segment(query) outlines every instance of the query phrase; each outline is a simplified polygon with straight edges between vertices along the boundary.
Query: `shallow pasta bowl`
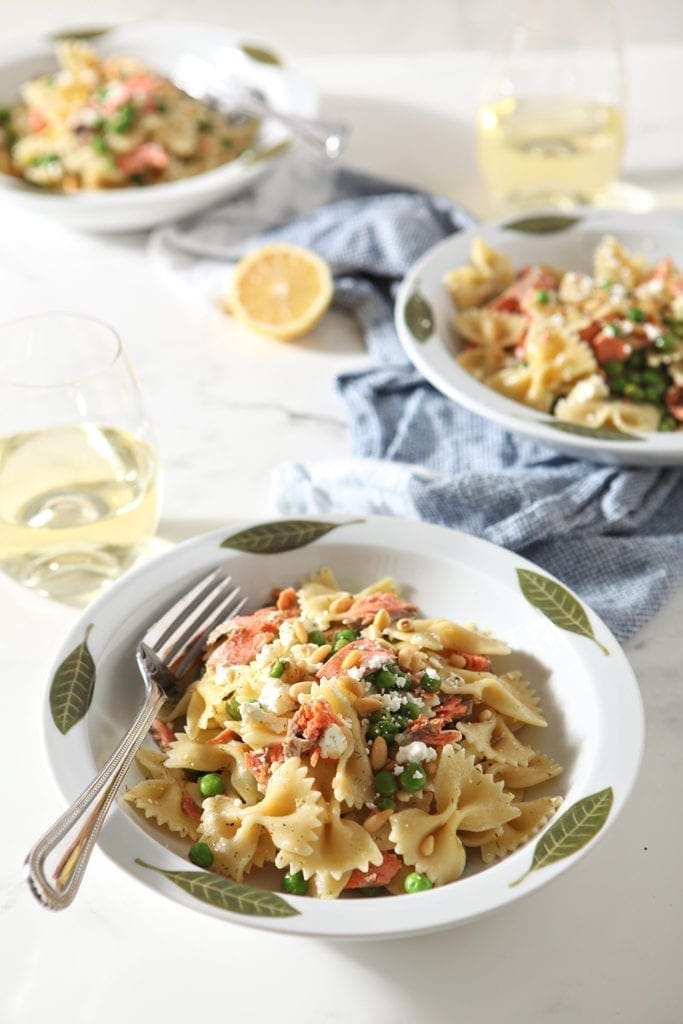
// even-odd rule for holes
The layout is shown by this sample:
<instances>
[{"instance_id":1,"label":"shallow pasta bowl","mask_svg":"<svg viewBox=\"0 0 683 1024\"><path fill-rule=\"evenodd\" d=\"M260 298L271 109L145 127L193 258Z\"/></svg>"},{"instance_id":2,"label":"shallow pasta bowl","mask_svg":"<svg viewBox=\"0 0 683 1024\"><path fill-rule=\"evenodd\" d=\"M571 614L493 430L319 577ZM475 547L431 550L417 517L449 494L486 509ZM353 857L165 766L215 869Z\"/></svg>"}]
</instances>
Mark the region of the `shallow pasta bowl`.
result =
<instances>
[{"instance_id":1,"label":"shallow pasta bowl","mask_svg":"<svg viewBox=\"0 0 683 1024\"><path fill-rule=\"evenodd\" d=\"M391 937L446 928L501 908L557 877L586 853L619 813L635 781L643 743L643 715L637 684L623 652L604 624L561 584L524 559L491 544L440 526L377 516L363 520L307 519L231 526L185 542L126 575L85 611L56 654L46 705L45 736L50 764L65 799L71 803L114 748L140 703L141 685L134 665L134 645L149 623L208 569L227 558L231 574L258 607L274 587L288 585L327 564L336 572L342 586L355 590L385 576L393 576L408 598L425 612L488 628L513 649L505 668L520 668L540 696L548 722L538 746L566 768L564 774L552 780L552 791L564 798L557 815L524 845L499 862L485 868L472 856L461 878L448 885L409 895L328 900L281 894L275 873L250 874L243 887L193 866L188 859L189 844L153 826L122 801L113 811L99 839L102 849L116 864L146 885L183 906L223 920L281 932L341 938ZM128 776L131 786L142 778L135 768Z\"/></svg>"},{"instance_id":2,"label":"shallow pasta bowl","mask_svg":"<svg viewBox=\"0 0 683 1024\"><path fill-rule=\"evenodd\" d=\"M430 249L409 271L398 292L395 308L395 326L409 359L434 387L461 405L511 431L548 444L568 454L598 462L637 465L683 465L683 431L668 433L607 430L561 422L550 415L508 398L478 380L455 361L462 344L453 327L454 306L442 281L447 272L468 263L473 238L482 237L488 244L506 253L516 269L531 264L545 263L565 270L591 271L593 252L604 235L613 234L630 251L644 256L653 263L667 256L683 266L683 219L679 214L662 212L635 214L607 211L583 211L572 215L539 214L495 224L484 224L447 238Z\"/></svg>"},{"instance_id":3,"label":"shallow pasta bowl","mask_svg":"<svg viewBox=\"0 0 683 1024\"><path fill-rule=\"evenodd\" d=\"M182 180L146 186L104 190L85 190L69 195L48 192L8 175L0 174L0 195L34 212L58 219L69 226L90 231L118 231L146 229L190 214L231 195L265 173L291 142L291 133L276 119L266 119L261 125L255 145L229 163ZM248 38L220 26L192 22L148 21L82 34L103 54L131 56L141 59L150 69L172 78L181 59L189 53L210 62L218 49L235 54L235 73L251 86L261 91L275 110L309 117L317 114L317 93L311 82L279 62L279 57L270 48L252 45ZM39 38L0 49L0 107L17 101L21 84L35 75L48 73L56 68L55 38Z\"/></svg>"}]
</instances>

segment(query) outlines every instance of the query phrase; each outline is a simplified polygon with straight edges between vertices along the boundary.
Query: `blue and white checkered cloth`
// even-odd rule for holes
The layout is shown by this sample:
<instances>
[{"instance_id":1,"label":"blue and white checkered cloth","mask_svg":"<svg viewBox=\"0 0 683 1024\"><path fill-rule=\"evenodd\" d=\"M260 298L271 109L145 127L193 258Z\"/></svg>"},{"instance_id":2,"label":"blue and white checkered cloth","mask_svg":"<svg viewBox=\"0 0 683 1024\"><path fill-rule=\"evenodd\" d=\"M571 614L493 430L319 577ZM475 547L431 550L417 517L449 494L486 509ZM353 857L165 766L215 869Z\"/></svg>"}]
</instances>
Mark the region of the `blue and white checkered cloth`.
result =
<instances>
[{"instance_id":1,"label":"blue and white checkered cloth","mask_svg":"<svg viewBox=\"0 0 683 1024\"><path fill-rule=\"evenodd\" d=\"M403 352L393 326L393 290L414 261L441 238L473 223L467 214L445 200L415 192L388 190L388 184L348 172L339 173L335 188L339 199L261 236L263 240L284 239L313 249L328 261L335 276L335 305L354 315L364 332L369 355L366 369L342 375L336 382L348 410L352 456L307 464L285 463L275 472L274 491L279 510L288 515L320 512L382 514L413 517L457 528L517 551L548 570L578 592L602 617L621 640L633 633L655 613L683 578L683 474L677 470L605 466L572 459L544 445L515 435L469 412L435 391L416 371ZM177 226L160 241L180 252L201 254L201 219ZM212 219L212 258L218 256L220 229ZM235 258L241 246L225 242L224 257Z\"/></svg>"}]
</instances>

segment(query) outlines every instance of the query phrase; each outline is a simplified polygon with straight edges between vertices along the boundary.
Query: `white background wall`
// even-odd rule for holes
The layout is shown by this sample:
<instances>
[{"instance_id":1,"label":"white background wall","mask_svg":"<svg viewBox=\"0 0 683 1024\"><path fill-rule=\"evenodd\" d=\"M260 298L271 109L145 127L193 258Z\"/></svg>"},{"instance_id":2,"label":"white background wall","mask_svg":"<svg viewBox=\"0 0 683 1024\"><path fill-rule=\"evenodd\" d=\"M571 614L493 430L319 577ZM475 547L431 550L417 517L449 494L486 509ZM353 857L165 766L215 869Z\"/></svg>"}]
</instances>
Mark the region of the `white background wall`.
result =
<instances>
[{"instance_id":1,"label":"white background wall","mask_svg":"<svg viewBox=\"0 0 683 1024\"><path fill-rule=\"evenodd\" d=\"M33 32L77 25L108 24L145 17L187 18L216 21L258 38L279 44L283 51L294 56L324 53L383 53L486 49L496 42L521 5L515 0L0 0L0 39L16 32ZM626 43L683 42L683 0L615 0ZM562 8L571 19L575 5L572 0L562 0ZM544 6L556 0L531 0ZM591 0L597 10L606 0Z\"/></svg>"}]
</instances>

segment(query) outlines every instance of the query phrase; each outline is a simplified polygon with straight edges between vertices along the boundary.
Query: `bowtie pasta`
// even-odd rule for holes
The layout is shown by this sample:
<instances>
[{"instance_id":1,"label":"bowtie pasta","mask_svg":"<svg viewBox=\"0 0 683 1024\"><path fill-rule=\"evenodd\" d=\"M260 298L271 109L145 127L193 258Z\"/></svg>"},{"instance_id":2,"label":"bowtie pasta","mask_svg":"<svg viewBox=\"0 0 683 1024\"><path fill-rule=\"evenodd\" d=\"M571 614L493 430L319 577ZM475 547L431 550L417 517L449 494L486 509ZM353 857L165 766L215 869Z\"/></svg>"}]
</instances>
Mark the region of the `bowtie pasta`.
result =
<instances>
[{"instance_id":1,"label":"bowtie pasta","mask_svg":"<svg viewBox=\"0 0 683 1024\"><path fill-rule=\"evenodd\" d=\"M285 892L325 897L411 893L458 880L472 850L487 864L516 849L542 828L560 804L559 796L526 795L563 771L553 759L527 743L520 729L546 726L538 697L519 672L492 668L511 653L505 643L442 618L420 618L416 607L400 597L391 579L384 579L354 594L341 589L331 571L325 568L296 590L279 590L272 605L228 621L210 637L202 674L151 730L161 750L142 749L137 759L145 778L127 791L124 798L149 820L193 841L189 859L241 882L250 871L272 863L282 872L281 887Z\"/></svg>"},{"instance_id":2,"label":"bowtie pasta","mask_svg":"<svg viewBox=\"0 0 683 1024\"><path fill-rule=\"evenodd\" d=\"M84 189L103 189L167 182L192 176L233 160L252 144L259 126L253 118L228 121L199 100L195 100L130 56L103 58L94 50L81 42L65 41L56 47L60 68L55 74L38 76L22 85L22 102L0 109L0 172L20 176L31 184L69 193Z\"/></svg>"},{"instance_id":3,"label":"bowtie pasta","mask_svg":"<svg viewBox=\"0 0 683 1024\"><path fill-rule=\"evenodd\" d=\"M652 266L627 252L614 237L605 236L594 252L593 275L539 265L529 266L516 272L507 256L489 247L481 237L474 240L469 265L448 272L443 281L456 307L454 325L465 345L457 360L467 371L501 394L573 424L626 431L677 431L683 424L683 277L669 257Z\"/></svg>"}]
</instances>

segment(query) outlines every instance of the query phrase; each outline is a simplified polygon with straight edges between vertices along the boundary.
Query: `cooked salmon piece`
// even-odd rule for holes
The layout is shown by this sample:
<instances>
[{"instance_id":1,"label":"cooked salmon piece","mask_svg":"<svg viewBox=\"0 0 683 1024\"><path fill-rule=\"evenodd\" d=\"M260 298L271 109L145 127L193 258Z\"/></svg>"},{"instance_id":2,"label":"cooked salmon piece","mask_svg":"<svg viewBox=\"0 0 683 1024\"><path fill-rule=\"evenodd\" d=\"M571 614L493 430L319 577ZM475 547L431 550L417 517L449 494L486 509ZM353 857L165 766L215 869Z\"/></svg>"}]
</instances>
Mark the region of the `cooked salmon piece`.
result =
<instances>
[{"instance_id":1,"label":"cooked salmon piece","mask_svg":"<svg viewBox=\"0 0 683 1024\"><path fill-rule=\"evenodd\" d=\"M121 154L116 159L118 168L125 174L130 175L143 173L149 170L161 170L168 166L169 156L165 149L157 142L144 142L129 152Z\"/></svg>"},{"instance_id":2,"label":"cooked salmon piece","mask_svg":"<svg viewBox=\"0 0 683 1024\"><path fill-rule=\"evenodd\" d=\"M365 873L357 869L353 871L344 889L354 889L375 886L385 886L389 884L403 865L402 859L395 852L387 851L383 854L382 864L376 867L371 865Z\"/></svg>"},{"instance_id":3,"label":"cooked salmon piece","mask_svg":"<svg viewBox=\"0 0 683 1024\"><path fill-rule=\"evenodd\" d=\"M217 666L244 665L249 663L266 643L270 643L277 634L281 625L289 614L270 607L259 609L249 615L235 617L225 626L229 631L224 641L218 645L209 657L207 664L213 669Z\"/></svg>"},{"instance_id":4,"label":"cooked salmon piece","mask_svg":"<svg viewBox=\"0 0 683 1024\"><path fill-rule=\"evenodd\" d=\"M517 313L522 312L522 303L533 291L555 289L558 283L552 273L540 266L530 266L522 270L513 284L508 287L495 298L487 304L487 308L501 311Z\"/></svg>"},{"instance_id":5,"label":"cooked salmon piece","mask_svg":"<svg viewBox=\"0 0 683 1024\"><path fill-rule=\"evenodd\" d=\"M380 609L384 609L392 619L414 615L417 611L416 606L399 598L395 594L388 592L377 592L356 599L344 616L343 620L345 624L356 626L368 626L373 620L375 615Z\"/></svg>"},{"instance_id":6,"label":"cooked salmon piece","mask_svg":"<svg viewBox=\"0 0 683 1024\"><path fill-rule=\"evenodd\" d=\"M265 786L272 773L272 764L284 761L284 750L282 744L274 744L257 753L252 751L245 752L245 762L248 769L253 774L260 785Z\"/></svg>"},{"instance_id":7,"label":"cooked salmon piece","mask_svg":"<svg viewBox=\"0 0 683 1024\"><path fill-rule=\"evenodd\" d=\"M171 745L175 740L175 734L172 728L165 722L159 718L153 720L149 730L158 747L164 752L168 751Z\"/></svg>"},{"instance_id":8,"label":"cooked salmon piece","mask_svg":"<svg viewBox=\"0 0 683 1024\"><path fill-rule=\"evenodd\" d=\"M409 737L410 742L420 741L436 749L440 749L453 742L461 740L461 733L456 730L447 729L446 725L452 720L439 716L428 718L420 716L409 724L405 732Z\"/></svg>"},{"instance_id":9,"label":"cooked salmon piece","mask_svg":"<svg viewBox=\"0 0 683 1024\"><path fill-rule=\"evenodd\" d=\"M674 385L667 390L665 398L665 402L668 412L679 421L683 422L683 387L679 385Z\"/></svg>"},{"instance_id":10,"label":"cooked salmon piece","mask_svg":"<svg viewBox=\"0 0 683 1024\"><path fill-rule=\"evenodd\" d=\"M196 820L200 820L202 816L202 808L198 806L188 793L183 793L181 800L181 808L184 814Z\"/></svg>"},{"instance_id":11,"label":"cooked salmon piece","mask_svg":"<svg viewBox=\"0 0 683 1024\"><path fill-rule=\"evenodd\" d=\"M318 669L317 673L318 679L327 679L343 674L342 665L347 655L352 651L357 650L361 652L361 661L358 667L362 669L364 674L378 670L395 661L395 655L393 651L389 650L377 641L367 638L362 638L350 642L343 647Z\"/></svg>"}]
</instances>

